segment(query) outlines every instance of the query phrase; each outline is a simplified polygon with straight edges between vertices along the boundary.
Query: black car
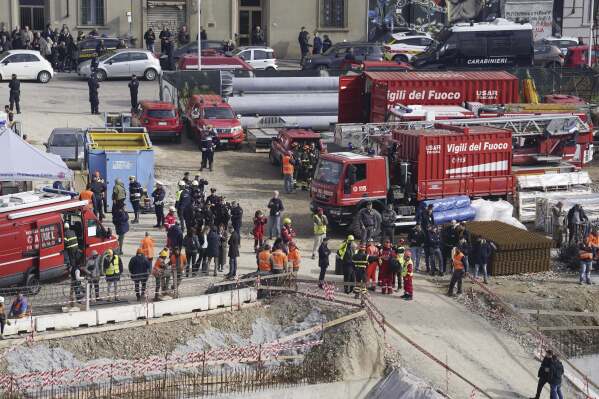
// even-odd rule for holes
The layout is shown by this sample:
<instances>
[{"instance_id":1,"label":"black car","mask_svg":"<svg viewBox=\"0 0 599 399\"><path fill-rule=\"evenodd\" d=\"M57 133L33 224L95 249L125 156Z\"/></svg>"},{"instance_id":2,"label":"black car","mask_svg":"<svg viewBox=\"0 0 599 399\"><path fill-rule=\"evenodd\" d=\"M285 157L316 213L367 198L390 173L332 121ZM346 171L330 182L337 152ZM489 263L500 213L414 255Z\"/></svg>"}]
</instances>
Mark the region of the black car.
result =
<instances>
[{"instance_id":1,"label":"black car","mask_svg":"<svg viewBox=\"0 0 599 399\"><path fill-rule=\"evenodd\" d=\"M114 37L92 37L83 40L77 44L77 55L78 63L92 58L97 55L96 53L96 49L100 40L103 40L107 51L115 51L121 39Z\"/></svg>"},{"instance_id":2,"label":"black car","mask_svg":"<svg viewBox=\"0 0 599 399\"><path fill-rule=\"evenodd\" d=\"M344 65L352 62L373 61L383 61L383 52L381 44L371 43L341 42L335 44L323 54L312 56L306 60L303 66L303 70L337 70L343 69Z\"/></svg>"},{"instance_id":3,"label":"black car","mask_svg":"<svg viewBox=\"0 0 599 399\"><path fill-rule=\"evenodd\" d=\"M176 65L181 57L187 54L197 54L198 49L196 40L185 45L175 49L173 53L174 57L174 61L175 65ZM202 43L202 50L212 50L219 54L224 54L224 42L216 40L203 40ZM160 64L163 69L168 69L167 57L166 54L161 54L160 59Z\"/></svg>"}]
</instances>

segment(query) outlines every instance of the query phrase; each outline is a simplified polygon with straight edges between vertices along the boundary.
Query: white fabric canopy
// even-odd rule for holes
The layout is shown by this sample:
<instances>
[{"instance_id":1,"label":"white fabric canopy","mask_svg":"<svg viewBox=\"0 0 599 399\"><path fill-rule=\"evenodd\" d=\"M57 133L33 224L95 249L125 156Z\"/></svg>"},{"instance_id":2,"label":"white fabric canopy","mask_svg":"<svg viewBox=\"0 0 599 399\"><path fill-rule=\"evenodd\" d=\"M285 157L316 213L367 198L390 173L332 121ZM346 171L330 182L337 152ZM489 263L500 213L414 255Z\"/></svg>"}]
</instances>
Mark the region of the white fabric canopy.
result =
<instances>
[{"instance_id":1,"label":"white fabric canopy","mask_svg":"<svg viewBox=\"0 0 599 399\"><path fill-rule=\"evenodd\" d=\"M11 130L7 128L0 128L0 181L40 181L72 180L73 173L59 156L41 151L25 141Z\"/></svg>"}]
</instances>

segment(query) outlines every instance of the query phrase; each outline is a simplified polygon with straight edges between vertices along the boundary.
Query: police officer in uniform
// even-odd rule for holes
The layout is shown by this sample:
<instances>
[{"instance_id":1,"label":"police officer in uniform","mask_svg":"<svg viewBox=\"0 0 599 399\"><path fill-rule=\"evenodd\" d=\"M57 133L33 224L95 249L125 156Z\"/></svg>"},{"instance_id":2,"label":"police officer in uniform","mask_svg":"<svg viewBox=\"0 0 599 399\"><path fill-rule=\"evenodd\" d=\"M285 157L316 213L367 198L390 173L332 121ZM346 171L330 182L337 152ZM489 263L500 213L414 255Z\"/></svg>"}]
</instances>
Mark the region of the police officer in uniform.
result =
<instances>
[{"instance_id":1,"label":"police officer in uniform","mask_svg":"<svg viewBox=\"0 0 599 399\"><path fill-rule=\"evenodd\" d=\"M129 176L129 190L130 200L134 213L134 219L131 223L139 223L140 204L142 192L142 188L139 182L137 181L135 176Z\"/></svg>"},{"instance_id":2,"label":"police officer in uniform","mask_svg":"<svg viewBox=\"0 0 599 399\"><path fill-rule=\"evenodd\" d=\"M13 111L15 104L17 113L20 114L20 82L17 78L17 74L12 74L12 78L8 86L10 90L9 99L10 111Z\"/></svg>"},{"instance_id":3,"label":"police officer in uniform","mask_svg":"<svg viewBox=\"0 0 599 399\"><path fill-rule=\"evenodd\" d=\"M89 78L88 81L89 96L89 100L91 107L91 114L99 114L99 97L98 90L100 86L95 73L92 73Z\"/></svg>"},{"instance_id":4,"label":"police officer in uniform","mask_svg":"<svg viewBox=\"0 0 599 399\"><path fill-rule=\"evenodd\" d=\"M154 227L161 228L164 224L164 205L165 191L161 184L157 182L155 190L152 193L157 223Z\"/></svg>"},{"instance_id":5,"label":"police officer in uniform","mask_svg":"<svg viewBox=\"0 0 599 399\"><path fill-rule=\"evenodd\" d=\"M131 80L128 85L128 86L130 90L131 103L132 113L133 111L134 113L137 108L138 104L138 97L139 81L136 76L134 73Z\"/></svg>"},{"instance_id":6,"label":"police officer in uniform","mask_svg":"<svg viewBox=\"0 0 599 399\"><path fill-rule=\"evenodd\" d=\"M97 171L96 174L92 179L91 190L94 194L93 199L94 212L101 222L104 218L104 210L103 203L106 204L105 198L105 194L107 189L106 185L103 180Z\"/></svg>"},{"instance_id":7,"label":"police officer in uniform","mask_svg":"<svg viewBox=\"0 0 599 399\"><path fill-rule=\"evenodd\" d=\"M75 231L71 229L69 223L64 223L64 244L66 259L69 269L72 270L77 268L77 261L79 248L78 245L78 239Z\"/></svg>"},{"instance_id":8,"label":"police officer in uniform","mask_svg":"<svg viewBox=\"0 0 599 399\"><path fill-rule=\"evenodd\" d=\"M208 167L211 172L213 169L214 152L218 143L218 139L215 130L209 127L209 131L203 135L202 139L200 144L202 153L202 161L200 171L203 171L204 168Z\"/></svg>"}]
</instances>

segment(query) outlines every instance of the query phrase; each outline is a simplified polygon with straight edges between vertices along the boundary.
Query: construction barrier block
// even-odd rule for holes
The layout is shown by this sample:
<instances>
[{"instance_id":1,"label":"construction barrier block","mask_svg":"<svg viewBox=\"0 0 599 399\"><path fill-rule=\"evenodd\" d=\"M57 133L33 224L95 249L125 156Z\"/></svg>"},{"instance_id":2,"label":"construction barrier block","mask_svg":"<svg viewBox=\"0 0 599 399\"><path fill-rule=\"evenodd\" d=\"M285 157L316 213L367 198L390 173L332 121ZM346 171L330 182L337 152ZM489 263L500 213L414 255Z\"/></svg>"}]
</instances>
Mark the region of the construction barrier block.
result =
<instances>
[{"instance_id":1,"label":"construction barrier block","mask_svg":"<svg viewBox=\"0 0 599 399\"><path fill-rule=\"evenodd\" d=\"M51 330L66 330L81 327L91 327L97 325L97 316L96 311L79 311L77 312L70 312L66 313L37 316L35 319L35 323L36 331L41 332Z\"/></svg>"},{"instance_id":2,"label":"construction barrier block","mask_svg":"<svg viewBox=\"0 0 599 399\"><path fill-rule=\"evenodd\" d=\"M135 321L140 319L153 318L154 316L154 308L152 304L136 304L134 305L130 305L115 307L99 309L96 310L97 316L97 324L100 325L110 323L116 323L130 321Z\"/></svg>"},{"instance_id":3,"label":"construction barrier block","mask_svg":"<svg viewBox=\"0 0 599 399\"><path fill-rule=\"evenodd\" d=\"M209 295L201 295L203 296L181 298L156 302L153 303L154 307L154 317L161 317L165 315L169 315L182 314L209 310Z\"/></svg>"},{"instance_id":4,"label":"construction barrier block","mask_svg":"<svg viewBox=\"0 0 599 399\"><path fill-rule=\"evenodd\" d=\"M209 309L212 310L216 309L223 306L223 299L224 295L228 296L230 299L230 292L226 291L228 292L217 293L208 295L208 299Z\"/></svg>"},{"instance_id":5,"label":"construction barrier block","mask_svg":"<svg viewBox=\"0 0 599 399\"><path fill-rule=\"evenodd\" d=\"M31 318L29 317L22 319L9 319L11 324L5 326L4 335L7 336L12 335L16 335L20 333L29 333L33 330ZM34 320L33 324L35 324L35 316Z\"/></svg>"}]
</instances>

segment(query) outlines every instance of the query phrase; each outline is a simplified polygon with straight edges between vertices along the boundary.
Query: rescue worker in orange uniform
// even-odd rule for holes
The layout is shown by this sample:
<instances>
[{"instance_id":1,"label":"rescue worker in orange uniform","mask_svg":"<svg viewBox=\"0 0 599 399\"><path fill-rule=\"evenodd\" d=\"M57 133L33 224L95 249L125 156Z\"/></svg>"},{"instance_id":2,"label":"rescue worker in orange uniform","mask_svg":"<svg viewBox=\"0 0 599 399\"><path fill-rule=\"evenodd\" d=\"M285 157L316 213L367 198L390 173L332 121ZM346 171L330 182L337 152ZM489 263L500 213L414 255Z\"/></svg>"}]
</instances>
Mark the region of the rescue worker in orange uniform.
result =
<instances>
[{"instance_id":1,"label":"rescue worker in orange uniform","mask_svg":"<svg viewBox=\"0 0 599 399\"><path fill-rule=\"evenodd\" d=\"M395 272L391 269L390 260L396 257L396 254L392 247L390 240L386 239L384 243L382 248L379 253L379 262L380 266L379 271L379 277L381 284L383 294L393 294Z\"/></svg>"},{"instance_id":2,"label":"rescue worker in orange uniform","mask_svg":"<svg viewBox=\"0 0 599 399\"><path fill-rule=\"evenodd\" d=\"M301 256L300 251L294 241L290 241L288 245L289 247L288 260L291 266L293 273L297 275L298 272L300 267L301 260Z\"/></svg>"},{"instance_id":3,"label":"rescue worker in orange uniform","mask_svg":"<svg viewBox=\"0 0 599 399\"><path fill-rule=\"evenodd\" d=\"M366 271L366 276L367 286L368 290L375 291L376 289L376 279L377 269L379 265L379 248L375 244L373 239L370 239L366 248L366 253L368 256L368 265Z\"/></svg>"},{"instance_id":4,"label":"rescue worker in orange uniform","mask_svg":"<svg viewBox=\"0 0 599 399\"><path fill-rule=\"evenodd\" d=\"M401 297L406 300L413 300L413 272L414 268L411 256L412 255L410 250L406 250L404 254L404 261L402 267L402 274L404 290L404 295Z\"/></svg>"},{"instance_id":5,"label":"rescue worker in orange uniform","mask_svg":"<svg viewBox=\"0 0 599 399\"><path fill-rule=\"evenodd\" d=\"M464 255L457 247L453 247L452 252L453 272L448 291L448 296L454 296L453 290L457 283L457 293L458 295L462 294L462 281L464 274L464 262L463 264Z\"/></svg>"},{"instance_id":6,"label":"rescue worker in orange uniform","mask_svg":"<svg viewBox=\"0 0 599 399\"><path fill-rule=\"evenodd\" d=\"M585 244L592 250L593 259L597 260L598 256L599 246L599 233L597 229L598 228L593 228L591 232L587 237Z\"/></svg>"},{"instance_id":7,"label":"rescue worker in orange uniform","mask_svg":"<svg viewBox=\"0 0 599 399\"><path fill-rule=\"evenodd\" d=\"M285 154L282 158L282 169L284 177L284 189L287 194L292 193L294 190L293 181L294 167L292 163L292 158L289 154Z\"/></svg>"},{"instance_id":8,"label":"rescue worker in orange uniform","mask_svg":"<svg viewBox=\"0 0 599 399\"><path fill-rule=\"evenodd\" d=\"M159 256L154 265L152 270L152 274L155 278L155 293L154 300L158 302L161 289L162 287L162 294L166 294L168 289L168 283L170 279L170 275L167 266L168 249L164 248L159 254Z\"/></svg>"},{"instance_id":9,"label":"rescue worker in orange uniform","mask_svg":"<svg viewBox=\"0 0 599 399\"><path fill-rule=\"evenodd\" d=\"M141 248L145 257L151 262L152 262L155 254L155 244L153 239L150 235L149 232L146 232L144 237L141 241Z\"/></svg>"},{"instance_id":10,"label":"rescue worker in orange uniform","mask_svg":"<svg viewBox=\"0 0 599 399\"><path fill-rule=\"evenodd\" d=\"M271 249L270 245L266 244L261 249L258 253L257 256L258 273L261 275L271 274L273 267Z\"/></svg>"},{"instance_id":11,"label":"rescue worker in orange uniform","mask_svg":"<svg viewBox=\"0 0 599 399\"><path fill-rule=\"evenodd\" d=\"M274 274L280 274L284 273L288 262L288 258L284 251L280 248L275 249L271 254L272 264L272 270Z\"/></svg>"},{"instance_id":12,"label":"rescue worker in orange uniform","mask_svg":"<svg viewBox=\"0 0 599 399\"><path fill-rule=\"evenodd\" d=\"M94 208L94 194L92 190L91 192L91 184L87 183L85 190L81 191L79 197L80 200L86 200L88 201L87 205L88 209L93 210Z\"/></svg>"}]
</instances>

